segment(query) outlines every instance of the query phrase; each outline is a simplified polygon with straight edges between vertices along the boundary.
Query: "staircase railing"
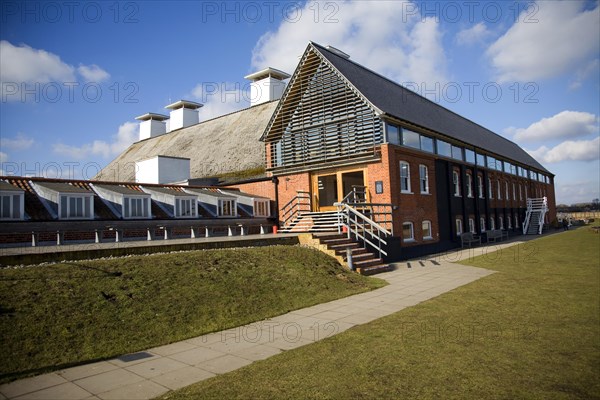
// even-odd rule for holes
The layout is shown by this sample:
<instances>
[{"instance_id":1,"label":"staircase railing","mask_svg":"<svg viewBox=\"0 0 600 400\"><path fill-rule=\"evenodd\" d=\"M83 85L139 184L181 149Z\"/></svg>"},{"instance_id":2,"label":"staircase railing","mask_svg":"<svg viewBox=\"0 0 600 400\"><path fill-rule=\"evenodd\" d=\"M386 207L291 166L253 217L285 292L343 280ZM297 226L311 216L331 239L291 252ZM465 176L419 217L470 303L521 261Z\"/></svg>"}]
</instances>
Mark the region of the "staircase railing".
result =
<instances>
[{"instance_id":1,"label":"staircase railing","mask_svg":"<svg viewBox=\"0 0 600 400\"><path fill-rule=\"evenodd\" d=\"M362 241L365 248L368 245L378 252L380 259L384 255L388 254L384 249L389 243L385 240L393 234L387 229L356 209L353 205L344 203L334 203L337 208L338 224L339 231L344 225L347 229L347 235L349 239L353 238L358 241Z\"/></svg>"},{"instance_id":2,"label":"staircase railing","mask_svg":"<svg viewBox=\"0 0 600 400\"><path fill-rule=\"evenodd\" d=\"M309 192L303 191L297 191L297 195L282 207L281 215L283 228L288 228L291 223L300 215L304 212L309 212L312 210L311 197Z\"/></svg>"},{"instance_id":3,"label":"staircase railing","mask_svg":"<svg viewBox=\"0 0 600 400\"><path fill-rule=\"evenodd\" d=\"M533 223L537 225L538 234L542 233L544 223L545 215L548 211L548 207L547 197L541 198L527 198L527 208L526 213L525 220L523 224L523 234L527 234L529 230L530 225Z\"/></svg>"}]
</instances>

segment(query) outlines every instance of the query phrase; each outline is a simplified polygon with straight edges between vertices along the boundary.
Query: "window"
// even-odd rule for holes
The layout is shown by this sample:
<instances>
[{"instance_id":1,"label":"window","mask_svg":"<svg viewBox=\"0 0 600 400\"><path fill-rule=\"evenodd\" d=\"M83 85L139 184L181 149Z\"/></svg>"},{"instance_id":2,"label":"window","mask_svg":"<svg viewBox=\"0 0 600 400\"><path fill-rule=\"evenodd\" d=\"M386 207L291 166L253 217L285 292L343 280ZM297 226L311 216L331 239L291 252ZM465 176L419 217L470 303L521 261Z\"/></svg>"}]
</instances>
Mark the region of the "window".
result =
<instances>
[{"instance_id":1,"label":"window","mask_svg":"<svg viewBox=\"0 0 600 400\"><path fill-rule=\"evenodd\" d=\"M400 143L400 134L399 127L395 125L389 124L386 125L388 143L399 145Z\"/></svg>"},{"instance_id":2,"label":"window","mask_svg":"<svg viewBox=\"0 0 600 400\"><path fill-rule=\"evenodd\" d=\"M491 178L488 178L488 195L489 199L493 199L493 189L492 185Z\"/></svg>"},{"instance_id":3,"label":"window","mask_svg":"<svg viewBox=\"0 0 600 400\"><path fill-rule=\"evenodd\" d=\"M504 220L503 216L499 216L498 221L499 219L499 225L500 229L504 230Z\"/></svg>"},{"instance_id":4,"label":"window","mask_svg":"<svg viewBox=\"0 0 600 400\"><path fill-rule=\"evenodd\" d=\"M270 204L268 200L254 200L254 208L253 212L255 217L269 217L270 215Z\"/></svg>"},{"instance_id":5,"label":"window","mask_svg":"<svg viewBox=\"0 0 600 400\"><path fill-rule=\"evenodd\" d=\"M175 217L196 217L196 208L197 204L195 199L184 199L176 198L175 203Z\"/></svg>"},{"instance_id":6,"label":"window","mask_svg":"<svg viewBox=\"0 0 600 400\"><path fill-rule=\"evenodd\" d=\"M526 185L525 187L525 197L527 200L528 196L528 189Z\"/></svg>"},{"instance_id":7,"label":"window","mask_svg":"<svg viewBox=\"0 0 600 400\"><path fill-rule=\"evenodd\" d=\"M462 149L461 147L452 145L451 148L451 154L452 158L463 161L464 160L463 155Z\"/></svg>"},{"instance_id":8,"label":"window","mask_svg":"<svg viewBox=\"0 0 600 400\"><path fill-rule=\"evenodd\" d=\"M518 228L519 228L519 220L518 216L515 215L514 219L515 221L515 227Z\"/></svg>"},{"instance_id":9,"label":"window","mask_svg":"<svg viewBox=\"0 0 600 400\"><path fill-rule=\"evenodd\" d=\"M420 137L421 141L421 150L425 151L426 152L433 153L434 151L434 141L432 138L425 136L421 135Z\"/></svg>"},{"instance_id":10,"label":"window","mask_svg":"<svg viewBox=\"0 0 600 400\"><path fill-rule=\"evenodd\" d=\"M420 149L420 139L419 134L413 131L406 129L402 128L402 144L406 146L418 149Z\"/></svg>"},{"instance_id":11,"label":"window","mask_svg":"<svg viewBox=\"0 0 600 400\"><path fill-rule=\"evenodd\" d=\"M486 166L485 155L484 155L477 153L476 156L476 162L478 166L486 167L484 166Z\"/></svg>"},{"instance_id":12,"label":"window","mask_svg":"<svg viewBox=\"0 0 600 400\"><path fill-rule=\"evenodd\" d=\"M414 234L413 223L411 222L404 222L402 226L402 233L403 241L406 242L414 241Z\"/></svg>"},{"instance_id":13,"label":"window","mask_svg":"<svg viewBox=\"0 0 600 400\"><path fill-rule=\"evenodd\" d=\"M433 239L432 234L431 226L431 222L429 221L423 221L422 223L422 227L423 239L427 240L428 239Z\"/></svg>"},{"instance_id":14,"label":"window","mask_svg":"<svg viewBox=\"0 0 600 400\"><path fill-rule=\"evenodd\" d=\"M484 198L484 192L483 177L479 175L478 176L478 194L479 198Z\"/></svg>"},{"instance_id":15,"label":"window","mask_svg":"<svg viewBox=\"0 0 600 400\"><path fill-rule=\"evenodd\" d=\"M514 182L512 185L513 200L516 200L516 186Z\"/></svg>"},{"instance_id":16,"label":"window","mask_svg":"<svg viewBox=\"0 0 600 400\"><path fill-rule=\"evenodd\" d=\"M491 169L496 169L496 162L495 158L488 156L487 155L487 160L488 168Z\"/></svg>"},{"instance_id":17,"label":"window","mask_svg":"<svg viewBox=\"0 0 600 400\"><path fill-rule=\"evenodd\" d=\"M123 204L123 218L145 218L149 217L149 210L148 203L149 199L145 198L131 198L125 197Z\"/></svg>"},{"instance_id":18,"label":"window","mask_svg":"<svg viewBox=\"0 0 600 400\"><path fill-rule=\"evenodd\" d=\"M420 165L419 167L420 181L420 190L422 194L428 194L429 192L428 172L428 168L424 165Z\"/></svg>"},{"instance_id":19,"label":"window","mask_svg":"<svg viewBox=\"0 0 600 400\"><path fill-rule=\"evenodd\" d=\"M236 215L235 211L234 200L223 199L219 199L219 216L232 217Z\"/></svg>"},{"instance_id":20,"label":"window","mask_svg":"<svg viewBox=\"0 0 600 400\"><path fill-rule=\"evenodd\" d=\"M495 230L495 221L493 216L491 217L490 218L490 226L489 224L490 230Z\"/></svg>"},{"instance_id":21,"label":"window","mask_svg":"<svg viewBox=\"0 0 600 400\"><path fill-rule=\"evenodd\" d=\"M460 192L460 182L459 175L457 171L453 171L453 184L454 196L458 197L461 195Z\"/></svg>"},{"instance_id":22,"label":"window","mask_svg":"<svg viewBox=\"0 0 600 400\"><path fill-rule=\"evenodd\" d=\"M411 193L410 176L410 167L408 163L401 160L400 165L400 174L401 192L404 193Z\"/></svg>"},{"instance_id":23,"label":"window","mask_svg":"<svg viewBox=\"0 0 600 400\"><path fill-rule=\"evenodd\" d=\"M512 221L510 217L511 216L506 216L507 223L508 229L512 229Z\"/></svg>"},{"instance_id":24,"label":"window","mask_svg":"<svg viewBox=\"0 0 600 400\"><path fill-rule=\"evenodd\" d=\"M522 195L522 186L523 185L519 184L519 200L521 201L523 200Z\"/></svg>"},{"instance_id":25,"label":"window","mask_svg":"<svg viewBox=\"0 0 600 400\"><path fill-rule=\"evenodd\" d=\"M468 222L469 224L469 232L474 233L476 233L474 220L473 218L469 218Z\"/></svg>"},{"instance_id":26,"label":"window","mask_svg":"<svg viewBox=\"0 0 600 400\"><path fill-rule=\"evenodd\" d=\"M473 197L473 188L472 175L468 173L466 176L467 176L467 196L471 198Z\"/></svg>"},{"instance_id":27,"label":"window","mask_svg":"<svg viewBox=\"0 0 600 400\"><path fill-rule=\"evenodd\" d=\"M508 182L505 181L505 199L508 200L510 199L509 192L509 187Z\"/></svg>"},{"instance_id":28,"label":"window","mask_svg":"<svg viewBox=\"0 0 600 400\"><path fill-rule=\"evenodd\" d=\"M59 199L60 207L60 219L93 219L93 203L91 200L91 196L83 196L61 195Z\"/></svg>"},{"instance_id":29,"label":"window","mask_svg":"<svg viewBox=\"0 0 600 400\"><path fill-rule=\"evenodd\" d=\"M437 141L436 139L437 147L437 154L447 157L451 157L451 145L448 143L438 139Z\"/></svg>"},{"instance_id":30,"label":"window","mask_svg":"<svg viewBox=\"0 0 600 400\"><path fill-rule=\"evenodd\" d=\"M502 199L501 190L501 184L499 179L497 182L497 197L500 201Z\"/></svg>"},{"instance_id":31,"label":"window","mask_svg":"<svg viewBox=\"0 0 600 400\"><path fill-rule=\"evenodd\" d=\"M462 219L457 218L455 221L456 232L457 236L461 235L463 233L462 224Z\"/></svg>"},{"instance_id":32,"label":"window","mask_svg":"<svg viewBox=\"0 0 600 400\"><path fill-rule=\"evenodd\" d=\"M486 228L485 217L481 217L480 220L480 226L481 232L485 232L486 230Z\"/></svg>"},{"instance_id":33,"label":"window","mask_svg":"<svg viewBox=\"0 0 600 400\"><path fill-rule=\"evenodd\" d=\"M475 164L475 152L471 150L467 149L465 149L465 158L466 162L473 164Z\"/></svg>"},{"instance_id":34,"label":"window","mask_svg":"<svg viewBox=\"0 0 600 400\"><path fill-rule=\"evenodd\" d=\"M22 202L23 196L20 194L11 194L7 193L0 195L0 219L5 220L23 219L22 216L22 210L23 206Z\"/></svg>"}]
</instances>

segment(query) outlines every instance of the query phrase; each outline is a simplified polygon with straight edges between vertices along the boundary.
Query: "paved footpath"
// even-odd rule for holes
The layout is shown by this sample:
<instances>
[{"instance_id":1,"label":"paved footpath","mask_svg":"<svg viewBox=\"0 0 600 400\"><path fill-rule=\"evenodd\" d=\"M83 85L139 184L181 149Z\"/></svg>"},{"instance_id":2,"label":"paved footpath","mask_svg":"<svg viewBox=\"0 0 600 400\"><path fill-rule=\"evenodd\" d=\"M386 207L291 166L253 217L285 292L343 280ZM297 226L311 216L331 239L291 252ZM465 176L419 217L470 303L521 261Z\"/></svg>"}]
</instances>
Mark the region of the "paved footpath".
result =
<instances>
[{"instance_id":1,"label":"paved footpath","mask_svg":"<svg viewBox=\"0 0 600 400\"><path fill-rule=\"evenodd\" d=\"M493 271L451 263L480 254L502 249L521 242L514 242L501 245L454 252L424 259L395 264L396 270L376 276L389 282L387 287L298 310L263 321L220 332L209 334L105 361L88 364L13 382L0 387L0 399L149 399L220 374L228 372L288 350L303 346L388 315L440 295L493 273Z\"/></svg>"}]
</instances>

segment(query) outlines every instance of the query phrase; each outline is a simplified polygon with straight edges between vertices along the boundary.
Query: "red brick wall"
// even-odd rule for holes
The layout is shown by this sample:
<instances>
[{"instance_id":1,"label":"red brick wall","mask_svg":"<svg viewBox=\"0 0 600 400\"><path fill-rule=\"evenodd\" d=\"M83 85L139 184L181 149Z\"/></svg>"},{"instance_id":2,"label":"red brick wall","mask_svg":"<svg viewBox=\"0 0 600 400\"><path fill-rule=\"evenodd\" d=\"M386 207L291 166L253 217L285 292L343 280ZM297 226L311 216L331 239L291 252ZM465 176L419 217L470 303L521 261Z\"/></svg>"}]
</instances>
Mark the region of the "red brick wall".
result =
<instances>
[{"instance_id":1,"label":"red brick wall","mask_svg":"<svg viewBox=\"0 0 600 400\"><path fill-rule=\"evenodd\" d=\"M275 197L274 183L270 180L262 181L223 186L225 188L237 189L244 192L257 196L266 197L274 201Z\"/></svg>"}]
</instances>

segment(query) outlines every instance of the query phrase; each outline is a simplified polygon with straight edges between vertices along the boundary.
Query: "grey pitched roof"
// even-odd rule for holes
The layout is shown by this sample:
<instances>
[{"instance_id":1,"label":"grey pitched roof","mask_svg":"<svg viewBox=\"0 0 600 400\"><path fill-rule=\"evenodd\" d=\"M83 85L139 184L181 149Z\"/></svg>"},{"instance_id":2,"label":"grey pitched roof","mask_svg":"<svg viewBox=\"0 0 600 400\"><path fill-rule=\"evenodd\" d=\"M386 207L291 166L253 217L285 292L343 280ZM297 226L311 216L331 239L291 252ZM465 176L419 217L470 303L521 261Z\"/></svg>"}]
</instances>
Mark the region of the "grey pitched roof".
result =
<instances>
[{"instance_id":1,"label":"grey pitched roof","mask_svg":"<svg viewBox=\"0 0 600 400\"><path fill-rule=\"evenodd\" d=\"M34 183L37 185L56 192L63 193L89 194L93 194L93 192L78 186L72 185L68 183L56 182L41 182L35 181Z\"/></svg>"},{"instance_id":2,"label":"grey pitched roof","mask_svg":"<svg viewBox=\"0 0 600 400\"><path fill-rule=\"evenodd\" d=\"M174 189L166 187L149 186L141 185L144 191L147 192L152 193L152 192L165 194L177 197L191 197L194 195L189 193Z\"/></svg>"},{"instance_id":3,"label":"grey pitched roof","mask_svg":"<svg viewBox=\"0 0 600 400\"><path fill-rule=\"evenodd\" d=\"M315 43L310 42L313 47L336 69L370 102L383 113L414 124L487 151L537 169L550 173L537 161L515 143L415 93L393 81L374 72L353 61L344 58Z\"/></svg>"},{"instance_id":4,"label":"grey pitched roof","mask_svg":"<svg viewBox=\"0 0 600 400\"><path fill-rule=\"evenodd\" d=\"M235 199L235 197L215 191L210 190L206 189L191 188L187 189L186 187L185 191L191 194L200 194L210 196L217 198L230 199Z\"/></svg>"},{"instance_id":5,"label":"grey pitched roof","mask_svg":"<svg viewBox=\"0 0 600 400\"><path fill-rule=\"evenodd\" d=\"M102 189L116 193L125 195L146 196L148 196L148 194L144 192L137 190L136 190L119 185L96 184L95 183L93 187Z\"/></svg>"},{"instance_id":6,"label":"grey pitched roof","mask_svg":"<svg viewBox=\"0 0 600 400\"><path fill-rule=\"evenodd\" d=\"M7 182L0 180L0 190L4 191L8 191L23 192L23 190Z\"/></svg>"}]
</instances>

